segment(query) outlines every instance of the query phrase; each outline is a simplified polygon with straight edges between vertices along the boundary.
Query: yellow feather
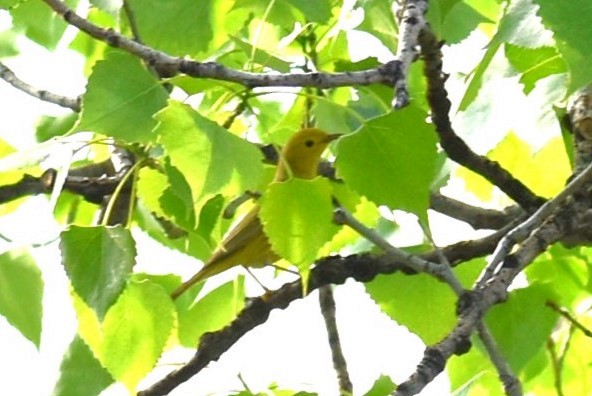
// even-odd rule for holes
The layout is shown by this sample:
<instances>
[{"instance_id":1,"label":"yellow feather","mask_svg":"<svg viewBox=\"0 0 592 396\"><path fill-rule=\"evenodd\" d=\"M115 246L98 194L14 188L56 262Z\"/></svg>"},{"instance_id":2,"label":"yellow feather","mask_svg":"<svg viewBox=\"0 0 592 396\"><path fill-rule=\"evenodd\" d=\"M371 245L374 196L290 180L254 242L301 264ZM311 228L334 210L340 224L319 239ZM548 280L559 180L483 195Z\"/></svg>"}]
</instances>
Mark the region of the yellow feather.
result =
<instances>
[{"instance_id":1,"label":"yellow feather","mask_svg":"<svg viewBox=\"0 0 592 396\"><path fill-rule=\"evenodd\" d=\"M212 276L239 265L250 267L261 267L277 261L280 257L272 251L270 243L264 232L258 215L259 211L258 204L225 236L221 244L199 272L174 291L171 296L175 299L193 285ZM318 165L322 154L329 143L341 135L331 135L319 129L313 128L306 128L293 135L280 154L280 158L275 177L274 182L284 181L291 177L306 179L313 179L317 174Z\"/></svg>"}]
</instances>

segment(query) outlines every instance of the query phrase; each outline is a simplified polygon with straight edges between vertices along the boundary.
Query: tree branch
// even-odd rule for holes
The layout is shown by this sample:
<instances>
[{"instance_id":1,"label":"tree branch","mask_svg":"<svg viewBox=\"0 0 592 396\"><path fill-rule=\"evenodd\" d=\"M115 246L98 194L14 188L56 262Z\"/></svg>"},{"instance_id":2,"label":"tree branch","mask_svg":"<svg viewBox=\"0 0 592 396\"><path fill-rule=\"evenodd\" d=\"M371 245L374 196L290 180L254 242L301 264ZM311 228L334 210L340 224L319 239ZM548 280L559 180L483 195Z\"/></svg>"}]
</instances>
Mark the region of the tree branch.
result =
<instances>
[{"instance_id":1,"label":"tree branch","mask_svg":"<svg viewBox=\"0 0 592 396\"><path fill-rule=\"evenodd\" d=\"M333 363L334 368L337 374L340 392L341 396L351 396L353 393L353 386L350 379L347 367L347 363L343 354L337 326L335 314L336 308L333 292L330 285L326 285L319 288L319 299L321 311L324 320L328 335L328 342L331 350Z\"/></svg>"},{"instance_id":2,"label":"tree branch","mask_svg":"<svg viewBox=\"0 0 592 396\"><path fill-rule=\"evenodd\" d=\"M512 371L508 363L502 355L493 336L483 321L481 321L477 328L478 333L484 345L489 357L496 369L505 391L506 395L513 396L519 396L523 394L521 384L518 379Z\"/></svg>"},{"instance_id":3,"label":"tree branch","mask_svg":"<svg viewBox=\"0 0 592 396\"><path fill-rule=\"evenodd\" d=\"M69 24L76 27L94 38L102 41L113 47L122 49L142 59L155 68L161 76L171 77L181 73L198 78L208 78L238 83L250 88L257 87L287 86L328 88L357 85L384 84L392 86L400 77L400 69L397 61L391 61L377 68L360 71L340 73L324 73L318 72L298 74L286 73L271 74L244 72L228 68L218 63L212 62L200 62L171 56L165 53L127 38L111 29L104 29L79 16L63 2L59 0L42 0L47 4Z\"/></svg>"},{"instance_id":4,"label":"tree branch","mask_svg":"<svg viewBox=\"0 0 592 396\"><path fill-rule=\"evenodd\" d=\"M522 390L521 383L512 371L508 363L503 356L494 338L486 324L482 320L478 323L477 332L485 348L489 357L497 371L500 379L508 396L522 396ZM448 268L451 268L450 264L445 256L437 246L433 239L429 228L424 227L424 232L430 241L435 250L440 256L440 263ZM465 290L458 287L460 281L455 284L451 285L457 296L461 297ZM451 276L455 276L453 272Z\"/></svg>"},{"instance_id":5,"label":"tree branch","mask_svg":"<svg viewBox=\"0 0 592 396\"><path fill-rule=\"evenodd\" d=\"M427 98L432 112L431 117L440 138L440 144L451 160L474 171L498 187L512 199L528 212L533 212L546 201L532 192L521 182L516 179L496 162L475 153L469 147L453 130L449 117L451 103L444 85L446 78L442 70L442 60L441 45L431 31L427 28L422 30L419 39L421 54L424 60L424 71L428 87Z\"/></svg>"},{"instance_id":6,"label":"tree branch","mask_svg":"<svg viewBox=\"0 0 592 396\"><path fill-rule=\"evenodd\" d=\"M244 335L257 326L265 322L269 315L270 311L277 308L284 309L294 300L302 298L302 286L299 280L283 285L280 289L271 292L262 297L252 299L249 304L245 307L229 325L219 331L204 335L200 341L195 355L190 361L180 368L172 372L145 390L139 393L140 396L153 396L166 394L198 373L211 362L216 360ZM389 274L399 271L411 275L417 272L409 270L405 263L401 262L387 254L376 256L367 254L344 257L334 256L318 260L310 275L308 290L312 291L322 286L332 284L336 285L344 283L346 279L352 278L360 282L368 282L379 274ZM497 242L503 235L502 230L481 239L459 243L448 247L441 248L441 252L453 266L457 263L462 262L491 253ZM440 253L431 251L418 255L419 259L428 260L436 259Z\"/></svg>"},{"instance_id":7,"label":"tree branch","mask_svg":"<svg viewBox=\"0 0 592 396\"><path fill-rule=\"evenodd\" d=\"M503 211L476 207L443 195L439 193L432 193L430 196L430 208L438 212L466 223L470 225L475 229L498 229L502 228L513 221L525 215L524 211L518 205L506 207Z\"/></svg>"},{"instance_id":8,"label":"tree branch","mask_svg":"<svg viewBox=\"0 0 592 396\"><path fill-rule=\"evenodd\" d=\"M511 250L516 244L521 242L535 230L540 227L543 222L547 221L550 215L559 210L562 205L577 192L589 184L592 180L592 162L585 170L578 175L553 199L547 202L525 221L508 233L500 242L490 262L479 281L478 285L482 285L488 281L491 277L500 263L508 256ZM562 234L558 236L559 240L568 230L567 228L562 228ZM558 216L554 216L555 221L559 221Z\"/></svg>"},{"instance_id":9,"label":"tree branch","mask_svg":"<svg viewBox=\"0 0 592 396\"><path fill-rule=\"evenodd\" d=\"M53 169L46 169L41 176L35 177L28 174L24 174L21 180L13 184L0 186L0 204L2 204L25 196L32 195L45 194L50 193L53 187L57 172Z\"/></svg>"},{"instance_id":10,"label":"tree branch","mask_svg":"<svg viewBox=\"0 0 592 396\"><path fill-rule=\"evenodd\" d=\"M470 348L470 336L476 329L483 316L492 305L505 301L507 297L509 287L517 275L521 272L539 255L546 250L549 245L557 241L577 224L579 215L589 208L589 203L587 199L574 199L549 218L525 240L516 252L509 254L504 258L500 269L486 282L481 282L471 291L464 294L459 300L457 309L458 313L457 325L444 339L435 345L427 347L424 353L424 357L417 367L415 372L404 382L400 384L395 395L399 396L417 394L440 373L444 370L447 360L454 354L460 355L466 353Z\"/></svg>"},{"instance_id":11,"label":"tree branch","mask_svg":"<svg viewBox=\"0 0 592 396\"><path fill-rule=\"evenodd\" d=\"M1 62L0 63L0 78L4 80L15 88L27 94L43 101L55 104L64 107L69 108L76 112L80 112L80 98L71 98L54 94L44 90L40 90L19 79L11 69Z\"/></svg>"},{"instance_id":12,"label":"tree branch","mask_svg":"<svg viewBox=\"0 0 592 396\"><path fill-rule=\"evenodd\" d=\"M551 308L562 316L569 321L572 325L583 333L587 337L592 338L592 331L586 327L580 322L568 311L564 308L558 306L554 301L548 300L546 303L547 306Z\"/></svg>"},{"instance_id":13,"label":"tree branch","mask_svg":"<svg viewBox=\"0 0 592 396\"><path fill-rule=\"evenodd\" d=\"M401 108L409 104L410 100L407 84L407 77L409 66L416 60L417 56L418 37L422 29L426 26L425 15L427 11L427 0L406 0L401 12L394 11L394 14L398 16L400 20L399 41L396 56L400 66L400 78L394 82L395 94L392 105L396 109ZM397 3L393 2L393 9Z\"/></svg>"}]
</instances>

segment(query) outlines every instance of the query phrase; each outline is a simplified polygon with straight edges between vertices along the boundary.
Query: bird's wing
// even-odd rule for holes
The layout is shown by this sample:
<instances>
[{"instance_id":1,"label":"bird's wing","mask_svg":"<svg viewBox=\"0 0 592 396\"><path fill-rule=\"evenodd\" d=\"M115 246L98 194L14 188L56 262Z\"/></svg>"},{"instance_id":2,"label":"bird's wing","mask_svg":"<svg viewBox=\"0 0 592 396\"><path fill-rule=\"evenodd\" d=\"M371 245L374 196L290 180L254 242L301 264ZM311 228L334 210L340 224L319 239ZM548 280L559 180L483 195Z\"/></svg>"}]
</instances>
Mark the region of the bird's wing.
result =
<instances>
[{"instance_id":1,"label":"bird's wing","mask_svg":"<svg viewBox=\"0 0 592 396\"><path fill-rule=\"evenodd\" d=\"M259 207L257 206L247 213L247 214L224 238L221 244L214 252L208 261L206 265L210 265L224 260L238 251L243 249L255 240L264 236L264 232L260 220L258 216L259 212ZM248 265L253 263L236 263L236 265Z\"/></svg>"}]
</instances>

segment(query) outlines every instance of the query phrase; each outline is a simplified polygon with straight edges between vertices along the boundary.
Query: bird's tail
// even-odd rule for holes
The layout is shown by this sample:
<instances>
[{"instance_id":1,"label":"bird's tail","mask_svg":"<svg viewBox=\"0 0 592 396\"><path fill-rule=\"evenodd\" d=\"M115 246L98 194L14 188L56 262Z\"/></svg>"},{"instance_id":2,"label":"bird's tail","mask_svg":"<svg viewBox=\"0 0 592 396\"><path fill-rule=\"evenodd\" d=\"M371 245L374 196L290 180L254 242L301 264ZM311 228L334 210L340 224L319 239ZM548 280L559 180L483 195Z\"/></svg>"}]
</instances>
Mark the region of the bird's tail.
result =
<instances>
[{"instance_id":1,"label":"bird's tail","mask_svg":"<svg viewBox=\"0 0 592 396\"><path fill-rule=\"evenodd\" d=\"M183 283L176 289L171 293L171 297L174 301L182 294L194 285L220 272L215 265L206 265L190 279Z\"/></svg>"}]
</instances>

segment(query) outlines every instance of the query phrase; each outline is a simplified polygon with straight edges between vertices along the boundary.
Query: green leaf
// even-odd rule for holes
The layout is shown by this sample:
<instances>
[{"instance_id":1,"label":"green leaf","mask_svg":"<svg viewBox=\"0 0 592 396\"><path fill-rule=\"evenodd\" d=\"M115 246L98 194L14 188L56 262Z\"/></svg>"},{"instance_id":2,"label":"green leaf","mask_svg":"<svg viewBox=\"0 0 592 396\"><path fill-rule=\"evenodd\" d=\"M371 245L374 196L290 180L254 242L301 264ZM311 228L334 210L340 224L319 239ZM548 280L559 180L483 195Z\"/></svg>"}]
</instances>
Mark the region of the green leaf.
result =
<instances>
[{"instance_id":1,"label":"green leaf","mask_svg":"<svg viewBox=\"0 0 592 396\"><path fill-rule=\"evenodd\" d=\"M142 201L152 212L158 216L172 219L174 223L187 230L191 230L195 229L195 220L196 216L193 205L193 200L190 187L185 179L178 169L165 162L163 174L163 172L152 169L145 168L140 171L140 175L138 183L138 196Z\"/></svg>"},{"instance_id":2,"label":"green leaf","mask_svg":"<svg viewBox=\"0 0 592 396\"><path fill-rule=\"evenodd\" d=\"M213 37L212 12L215 8L216 0L178 0L172 1L150 0L130 0L129 4L137 24L139 35L146 44L171 54L179 56L192 55L207 50Z\"/></svg>"},{"instance_id":3,"label":"green leaf","mask_svg":"<svg viewBox=\"0 0 592 396\"><path fill-rule=\"evenodd\" d=\"M572 335L569 348L563 361L562 380L564 394L575 395L583 395L589 393L592 370L589 358L592 354L592 347L589 335L581 331L575 330ZM588 310L586 313L582 312L577 318L587 329L591 329L591 324ZM558 343L556 347L561 352L562 343ZM552 372L553 379L557 378L555 372Z\"/></svg>"},{"instance_id":4,"label":"green leaf","mask_svg":"<svg viewBox=\"0 0 592 396\"><path fill-rule=\"evenodd\" d=\"M266 17L264 21L281 28L287 28L292 29L294 21L305 22L314 22L325 23L330 18L331 14L330 2L327 0L322 0L312 3L306 0L276 0L271 3L263 2L256 0L236 0L233 5L232 10L232 18L238 18L238 15L254 15L260 18ZM265 40L265 38L260 38L260 40Z\"/></svg>"},{"instance_id":5,"label":"green leaf","mask_svg":"<svg viewBox=\"0 0 592 396\"><path fill-rule=\"evenodd\" d=\"M20 331L23 336L29 340L39 349L40 344L42 321L42 300L44 287L41 272L31 257L23 252L6 252L0 256L0 302L0 315L4 316L10 324Z\"/></svg>"},{"instance_id":6,"label":"green leaf","mask_svg":"<svg viewBox=\"0 0 592 396\"><path fill-rule=\"evenodd\" d=\"M446 366L446 371L450 380L451 394L456 396L489 395L498 395L502 389L497 372L485 350L479 337L475 335L471 337L472 347L469 352L459 357L452 357Z\"/></svg>"},{"instance_id":7,"label":"green leaf","mask_svg":"<svg viewBox=\"0 0 592 396\"><path fill-rule=\"evenodd\" d=\"M548 46L552 44L550 32L545 28L536 14L537 8L532 2L532 0L513 0L506 8L503 16L500 21L498 30L489 44L482 60L472 74L472 77L459 106L459 111L465 111L477 96L481 87L484 75L498 50L503 43L508 43L529 48L537 48L543 46Z\"/></svg>"},{"instance_id":8,"label":"green leaf","mask_svg":"<svg viewBox=\"0 0 592 396\"><path fill-rule=\"evenodd\" d=\"M215 244L213 236L214 229L218 224L220 215L224 205L224 198L218 195L207 201L201 209L199 216L199 226L195 228L195 216L190 189L182 175L173 166L165 166L167 175L153 169L143 168L140 172L140 177L138 183L138 196L143 204L151 211L152 215L147 214L140 207L140 215L137 219L141 222L140 226L154 238L166 246L173 248L202 260L209 257ZM164 230L162 222L155 224L154 216L169 221L186 232L185 236L172 239L164 234Z\"/></svg>"},{"instance_id":9,"label":"green leaf","mask_svg":"<svg viewBox=\"0 0 592 396\"><path fill-rule=\"evenodd\" d=\"M592 78L590 71L590 60L592 56L592 41L586 38L592 37L592 25L588 22L592 20L592 9L588 0L576 0L565 2L560 2L552 0L532 0L540 6L538 13L542 18L543 24L552 31L560 53L567 64L570 74L569 94L591 82Z\"/></svg>"},{"instance_id":10,"label":"green leaf","mask_svg":"<svg viewBox=\"0 0 592 396\"><path fill-rule=\"evenodd\" d=\"M63 358L60 368L60 375L53 391L52 396L97 396L114 381L109 373L95 357L89 348L80 337L76 336L69 346Z\"/></svg>"},{"instance_id":11,"label":"green leaf","mask_svg":"<svg viewBox=\"0 0 592 396\"><path fill-rule=\"evenodd\" d=\"M90 3L95 7L113 15L117 15L123 4L123 0L91 0Z\"/></svg>"},{"instance_id":12,"label":"green leaf","mask_svg":"<svg viewBox=\"0 0 592 396\"><path fill-rule=\"evenodd\" d=\"M500 351L515 373L519 373L532 357L536 355L545 345L557 322L557 313L546 307L545 303L552 292L547 285L533 284L527 288L514 291L504 304L495 306L487 313L485 320L499 347Z\"/></svg>"},{"instance_id":13,"label":"green leaf","mask_svg":"<svg viewBox=\"0 0 592 396\"><path fill-rule=\"evenodd\" d=\"M365 17L362 23L356 28L367 32L376 37L389 49L393 52L396 50L398 42L398 28L395 21L395 18L391 10L392 1L388 0L364 0L361 4L361 6L364 11Z\"/></svg>"},{"instance_id":14,"label":"green leaf","mask_svg":"<svg viewBox=\"0 0 592 396\"><path fill-rule=\"evenodd\" d=\"M393 382L393 380L388 376L383 374L375 381L372 387L364 396L381 396L390 394L397 388L397 384Z\"/></svg>"},{"instance_id":15,"label":"green leaf","mask_svg":"<svg viewBox=\"0 0 592 396\"><path fill-rule=\"evenodd\" d=\"M558 53L556 49L552 47L543 47L535 49L531 49L514 46L510 44L506 44L505 49L505 53L508 60L515 69L522 74L520 82L524 84L524 91L527 95L533 89L538 81L553 74L558 74L566 72L566 67L565 63Z\"/></svg>"},{"instance_id":16,"label":"green leaf","mask_svg":"<svg viewBox=\"0 0 592 396\"><path fill-rule=\"evenodd\" d=\"M256 64L276 70L283 73L288 73L290 70L290 63L259 48L257 48L245 41L234 37L232 39L233 43L241 50Z\"/></svg>"},{"instance_id":17,"label":"green leaf","mask_svg":"<svg viewBox=\"0 0 592 396\"><path fill-rule=\"evenodd\" d=\"M79 31L68 47L82 54L85 59L85 64L84 71L85 75L89 75L92 73L92 69L97 62L105 58L105 54L110 48L107 43L95 39L84 32ZM97 8L91 8L86 17L88 21L99 26L106 29L110 28L114 29L119 29L119 24L113 15L107 13Z\"/></svg>"},{"instance_id":18,"label":"green leaf","mask_svg":"<svg viewBox=\"0 0 592 396\"><path fill-rule=\"evenodd\" d=\"M244 281L244 277L240 276L237 280L228 282L213 290L197 301L194 301L196 296L202 287L194 287L179 297L176 301L179 322L178 333L179 339L182 345L191 348L195 348L199 340L203 334L221 329L236 317L237 313L243 309L245 300ZM203 281L201 285L203 288Z\"/></svg>"},{"instance_id":19,"label":"green leaf","mask_svg":"<svg viewBox=\"0 0 592 396\"><path fill-rule=\"evenodd\" d=\"M166 188L159 198L159 202L164 213L172 217L176 223L189 230L194 229L196 224L196 213L191 188L183 174L175 167L170 165L170 159L165 164L164 170L168 179L165 183Z\"/></svg>"},{"instance_id":20,"label":"green leaf","mask_svg":"<svg viewBox=\"0 0 592 396\"><path fill-rule=\"evenodd\" d=\"M364 125L365 121L388 114L392 109L391 101L393 96L393 90L391 87L381 86L371 86L369 87L360 87L357 92L358 100L350 100L347 106L352 110L358 113L361 119L358 118L352 121L352 126L357 126L357 129ZM410 67L413 71L414 66Z\"/></svg>"},{"instance_id":21,"label":"green leaf","mask_svg":"<svg viewBox=\"0 0 592 396\"><path fill-rule=\"evenodd\" d=\"M45 47L49 50L54 50L62 37L68 25L61 16L54 12L48 5L43 2L37 1L21 1L17 6L10 9L15 28L22 30L28 38ZM72 9L76 9L79 0L67 0L63 2ZM14 5L14 2L9 2L9 6Z\"/></svg>"},{"instance_id":22,"label":"green leaf","mask_svg":"<svg viewBox=\"0 0 592 396\"><path fill-rule=\"evenodd\" d=\"M447 43L452 44L458 43L467 37L471 32L475 30L480 23L489 22L493 22L473 8L472 6L464 2L461 2L454 5L444 20L442 38L446 40Z\"/></svg>"},{"instance_id":23,"label":"green leaf","mask_svg":"<svg viewBox=\"0 0 592 396\"><path fill-rule=\"evenodd\" d=\"M134 241L129 231L121 227L83 227L73 226L62 233L60 246L62 253L62 261L75 292L95 311L99 319L103 318L110 306L116 301L123 289L135 263L136 250Z\"/></svg>"},{"instance_id":24,"label":"green leaf","mask_svg":"<svg viewBox=\"0 0 592 396\"><path fill-rule=\"evenodd\" d=\"M424 343L431 344L438 341L449 332L456 322L455 307L456 297L449 287L428 275L407 276L402 274L395 274L390 276L380 275L371 282L366 284L366 289L370 295L379 305L383 311L399 324L403 325L421 338Z\"/></svg>"},{"instance_id":25,"label":"green leaf","mask_svg":"<svg viewBox=\"0 0 592 396\"><path fill-rule=\"evenodd\" d=\"M368 292L386 314L398 323L405 326L420 337L425 344L433 344L445 336L456 323L456 306L457 298L451 288L433 277L426 274L421 274L410 276L398 273L391 275L380 275L365 285ZM484 265L484 260L476 259L454 269L454 273L462 284L468 286L477 278Z\"/></svg>"},{"instance_id":26,"label":"green leaf","mask_svg":"<svg viewBox=\"0 0 592 396\"><path fill-rule=\"evenodd\" d=\"M166 216L167 214L161 205L161 198L170 183L167 177L163 172L147 167L140 168L137 184L137 195L147 207L157 216Z\"/></svg>"},{"instance_id":27,"label":"green leaf","mask_svg":"<svg viewBox=\"0 0 592 396\"><path fill-rule=\"evenodd\" d=\"M340 65L347 63L351 64L351 60L349 52L349 42L345 31L340 31L339 33L320 43L317 49L318 53L317 68L321 69L324 71L336 71L335 69Z\"/></svg>"},{"instance_id":28,"label":"green leaf","mask_svg":"<svg viewBox=\"0 0 592 396\"><path fill-rule=\"evenodd\" d=\"M185 91L188 95L203 94L207 97L211 97L211 100L205 100L208 104L212 103L223 95L229 93L233 93L241 90L242 86L236 83L232 82L204 79L198 79L184 75L178 75L168 80L168 82Z\"/></svg>"},{"instance_id":29,"label":"green leaf","mask_svg":"<svg viewBox=\"0 0 592 396\"><path fill-rule=\"evenodd\" d=\"M10 30L7 30L0 32L0 58L5 58L14 56L20 53L16 44L16 40L18 36L14 31Z\"/></svg>"},{"instance_id":30,"label":"green leaf","mask_svg":"<svg viewBox=\"0 0 592 396\"><path fill-rule=\"evenodd\" d=\"M38 142L43 142L58 136L64 136L74 125L79 115L75 113L71 113L66 115L57 117L49 116L43 116L37 121L35 137Z\"/></svg>"},{"instance_id":31,"label":"green leaf","mask_svg":"<svg viewBox=\"0 0 592 396\"><path fill-rule=\"evenodd\" d=\"M536 48L551 45L551 33L545 28L537 14L537 7L533 0L512 0L505 10L503 17L500 21L499 28L491 42L508 43L529 48Z\"/></svg>"},{"instance_id":32,"label":"green leaf","mask_svg":"<svg viewBox=\"0 0 592 396\"><path fill-rule=\"evenodd\" d=\"M330 182L326 179L318 177L312 180L293 178L285 182L270 184L261 201L261 207L260 216L265 232L268 236L274 251L293 264L300 267L311 264L317 256L319 249L334 236L338 228L333 222L333 207L331 199L332 189Z\"/></svg>"},{"instance_id":33,"label":"green leaf","mask_svg":"<svg viewBox=\"0 0 592 396\"><path fill-rule=\"evenodd\" d=\"M481 88L483 81L483 76L501 45L499 41L493 40L488 46L486 51L481 61L472 73L469 84L465 90L465 92L459 105L459 112L465 111L476 98Z\"/></svg>"},{"instance_id":34,"label":"green leaf","mask_svg":"<svg viewBox=\"0 0 592 396\"><path fill-rule=\"evenodd\" d=\"M426 113L412 106L370 120L357 132L341 138L338 143L336 166L338 173L350 187L379 205L383 205L412 212L421 217L425 216L429 203L430 186L437 173L436 165L437 161L436 138L431 125L426 124ZM362 167L361 164L370 164Z\"/></svg>"},{"instance_id":35,"label":"green leaf","mask_svg":"<svg viewBox=\"0 0 592 396\"><path fill-rule=\"evenodd\" d=\"M495 23L499 17L500 2L496 0L438 0L430 3L427 18L434 31L438 37L442 37L448 42L459 42L468 37L471 31L478 29L480 24L484 22L490 22ZM461 19L463 15L470 19L467 21ZM461 26L454 26L453 21L456 21Z\"/></svg>"},{"instance_id":36,"label":"green leaf","mask_svg":"<svg viewBox=\"0 0 592 396\"><path fill-rule=\"evenodd\" d=\"M357 122L359 124L360 120L355 120L356 117L359 117L357 113L347 106L347 104L351 96L346 90L334 90L329 98L318 98L316 104L312 110L316 123L317 127L329 133L337 133L344 134L353 130L351 126ZM340 99L346 103L339 103Z\"/></svg>"},{"instance_id":37,"label":"green leaf","mask_svg":"<svg viewBox=\"0 0 592 396\"><path fill-rule=\"evenodd\" d=\"M306 104L307 100L304 95L298 95L287 112L283 112L279 111L271 116L265 116L273 119L277 121L268 128L263 125L259 128L259 137L265 142L283 145L294 133L300 129L306 113ZM275 105L267 105L262 107L261 111L271 108L273 112Z\"/></svg>"},{"instance_id":38,"label":"green leaf","mask_svg":"<svg viewBox=\"0 0 592 396\"><path fill-rule=\"evenodd\" d=\"M309 0L279 0L288 3L300 11L303 15L306 21L315 22L321 24L326 24L330 20L332 15L331 10L331 0L317 0L313 2Z\"/></svg>"},{"instance_id":39,"label":"green leaf","mask_svg":"<svg viewBox=\"0 0 592 396\"><path fill-rule=\"evenodd\" d=\"M133 391L138 383L154 366L162 353L173 328L175 308L168 294L161 286L146 281L144 282L131 282L114 305L108 311L102 324L103 340L101 351L101 361L114 378L124 383L129 390Z\"/></svg>"},{"instance_id":40,"label":"green leaf","mask_svg":"<svg viewBox=\"0 0 592 396\"><path fill-rule=\"evenodd\" d=\"M167 108L157 114L156 118L160 123L156 131L161 137L162 142L173 166L181 172L191 188L193 202L197 213L203 204L215 195L233 196L245 191L256 187L262 174L261 154L255 146L234 135L198 113L186 105L171 101Z\"/></svg>"},{"instance_id":41,"label":"green leaf","mask_svg":"<svg viewBox=\"0 0 592 396\"><path fill-rule=\"evenodd\" d=\"M576 249L567 249L556 243L542 255L537 258L533 264L527 267L525 273L530 283L538 283L547 285L551 293L548 298L559 298L555 302L562 306L571 307L578 299L589 295L587 288L588 279L591 273L586 255L581 253Z\"/></svg>"},{"instance_id":42,"label":"green leaf","mask_svg":"<svg viewBox=\"0 0 592 396\"><path fill-rule=\"evenodd\" d=\"M27 0L0 0L0 9L9 9L14 6Z\"/></svg>"},{"instance_id":43,"label":"green leaf","mask_svg":"<svg viewBox=\"0 0 592 396\"><path fill-rule=\"evenodd\" d=\"M532 153L532 148L511 131L498 146L487 154L489 158L498 162L514 176L539 195L551 198L564 188L565 181L571 173L570 163L560 138L552 139L536 153ZM464 168L460 168L457 173L464 179L468 189L481 199L488 200L492 199L493 186L483 178ZM524 158L532 158L525 163Z\"/></svg>"},{"instance_id":44,"label":"green leaf","mask_svg":"<svg viewBox=\"0 0 592 396\"><path fill-rule=\"evenodd\" d=\"M54 212L54 218L62 225L73 224L84 226L95 224L97 211L97 205L89 202L84 199L79 195L63 191L58 198Z\"/></svg>"},{"instance_id":45,"label":"green leaf","mask_svg":"<svg viewBox=\"0 0 592 396\"><path fill-rule=\"evenodd\" d=\"M523 385L523 390L528 394L540 394L543 392L537 391L537 385L547 386L551 387L554 386L555 376L552 370L548 370L553 366L549 357L549 343L546 348L542 348L528 363L525 367L521 376L521 380Z\"/></svg>"},{"instance_id":46,"label":"green leaf","mask_svg":"<svg viewBox=\"0 0 592 396\"><path fill-rule=\"evenodd\" d=\"M79 123L75 128L76 132L88 130L130 142L146 142L155 140L152 130L157 125L152 116L166 105L167 94L155 76L145 68L137 58L119 51L110 51L105 59L96 64L89 79L86 92L83 96L81 113Z\"/></svg>"}]
</instances>

